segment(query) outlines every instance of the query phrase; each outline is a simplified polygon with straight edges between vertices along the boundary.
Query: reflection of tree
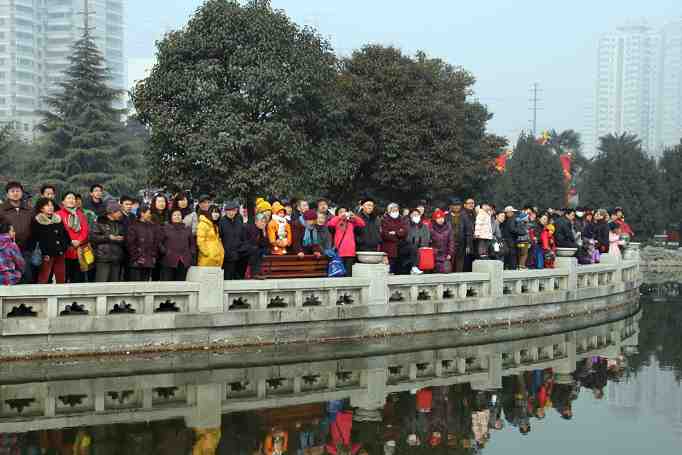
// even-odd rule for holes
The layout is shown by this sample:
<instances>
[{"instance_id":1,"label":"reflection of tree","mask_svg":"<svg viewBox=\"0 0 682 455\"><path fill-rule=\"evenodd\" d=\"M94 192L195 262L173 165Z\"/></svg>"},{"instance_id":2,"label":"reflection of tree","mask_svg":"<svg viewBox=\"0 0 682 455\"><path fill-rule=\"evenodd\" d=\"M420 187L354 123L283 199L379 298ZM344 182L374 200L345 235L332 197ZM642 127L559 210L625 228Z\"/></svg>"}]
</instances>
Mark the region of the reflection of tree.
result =
<instances>
[{"instance_id":1,"label":"reflection of tree","mask_svg":"<svg viewBox=\"0 0 682 455\"><path fill-rule=\"evenodd\" d=\"M680 343L680 333L682 333L682 300L663 302L643 302L643 314L639 324L639 345L637 354L628 356L629 369L628 373L636 375L641 368L650 364L651 357L655 356L662 367L672 368L678 381L682 380L682 343Z\"/></svg>"}]
</instances>

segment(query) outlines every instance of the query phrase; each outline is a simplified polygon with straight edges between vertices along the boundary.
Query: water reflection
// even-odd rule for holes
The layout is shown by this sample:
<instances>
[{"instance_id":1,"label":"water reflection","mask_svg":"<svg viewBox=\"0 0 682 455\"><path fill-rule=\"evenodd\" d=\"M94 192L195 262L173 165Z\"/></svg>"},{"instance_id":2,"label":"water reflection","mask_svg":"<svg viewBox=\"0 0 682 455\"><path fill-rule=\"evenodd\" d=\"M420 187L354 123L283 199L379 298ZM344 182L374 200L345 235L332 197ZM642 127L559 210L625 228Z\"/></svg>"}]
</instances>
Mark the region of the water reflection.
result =
<instances>
[{"instance_id":1,"label":"water reflection","mask_svg":"<svg viewBox=\"0 0 682 455\"><path fill-rule=\"evenodd\" d=\"M682 302L648 302L640 314L597 326L529 339L356 358L190 372L168 372L143 375L70 379L0 386L0 453L109 454L333 454L498 453L521 450L525 453L571 453L636 448L642 438L638 427L657 440L657 453L672 453L682 439L682 394L680 389ZM586 449L581 447L581 438L595 437ZM533 443L548 440L557 442L550 448Z\"/></svg>"}]
</instances>

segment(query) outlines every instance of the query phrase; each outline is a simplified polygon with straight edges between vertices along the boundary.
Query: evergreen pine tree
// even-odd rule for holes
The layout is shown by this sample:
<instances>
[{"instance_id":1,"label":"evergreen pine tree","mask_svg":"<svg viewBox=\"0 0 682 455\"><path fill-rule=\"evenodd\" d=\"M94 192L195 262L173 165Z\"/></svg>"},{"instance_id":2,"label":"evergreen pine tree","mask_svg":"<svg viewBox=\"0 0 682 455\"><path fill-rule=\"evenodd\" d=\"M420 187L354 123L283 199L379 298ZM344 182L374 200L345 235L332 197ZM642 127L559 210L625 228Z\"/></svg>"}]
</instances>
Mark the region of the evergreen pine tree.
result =
<instances>
[{"instance_id":1,"label":"evergreen pine tree","mask_svg":"<svg viewBox=\"0 0 682 455\"><path fill-rule=\"evenodd\" d=\"M69 189L84 192L93 183L102 183L109 192L119 194L139 188L144 179L140 144L131 144L126 135L121 118L125 110L114 108L114 103L124 94L110 86L108 72L104 65L104 59L87 29L73 47L73 52L69 57L69 65L65 72L65 79L58 84L60 90L45 99L49 110L41 113L45 118L38 128L46 134L43 145L47 159L40 176L41 182L54 184L62 190Z\"/></svg>"}]
</instances>

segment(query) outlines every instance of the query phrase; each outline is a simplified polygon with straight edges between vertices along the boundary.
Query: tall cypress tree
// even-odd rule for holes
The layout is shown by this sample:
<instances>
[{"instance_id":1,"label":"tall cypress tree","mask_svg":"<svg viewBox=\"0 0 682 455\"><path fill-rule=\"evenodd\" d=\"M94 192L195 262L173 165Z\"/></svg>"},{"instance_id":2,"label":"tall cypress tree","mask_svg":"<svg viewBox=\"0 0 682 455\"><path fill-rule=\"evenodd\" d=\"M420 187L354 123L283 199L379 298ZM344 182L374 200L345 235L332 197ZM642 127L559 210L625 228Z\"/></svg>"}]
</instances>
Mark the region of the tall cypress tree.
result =
<instances>
[{"instance_id":1,"label":"tall cypress tree","mask_svg":"<svg viewBox=\"0 0 682 455\"><path fill-rule=\"evenodd\" d=\"M46 163L40 175L42 183L53 183L61 189L84 191L93 183L103 184L111 192L120 194L138 188L142 180L142 157L138 147L132 146L127 139L121 119L126 110L114 108L114 103L123 95L123 91L112 88L109 83L109 76L104 64L104 59L87 28L81 38L74 44L68 67L65 71L65 79L58 84L60 90L45 99L50 110L40 113L45 117L38 129L47 134L44 140Z\"/></svg>"}]
</instances>

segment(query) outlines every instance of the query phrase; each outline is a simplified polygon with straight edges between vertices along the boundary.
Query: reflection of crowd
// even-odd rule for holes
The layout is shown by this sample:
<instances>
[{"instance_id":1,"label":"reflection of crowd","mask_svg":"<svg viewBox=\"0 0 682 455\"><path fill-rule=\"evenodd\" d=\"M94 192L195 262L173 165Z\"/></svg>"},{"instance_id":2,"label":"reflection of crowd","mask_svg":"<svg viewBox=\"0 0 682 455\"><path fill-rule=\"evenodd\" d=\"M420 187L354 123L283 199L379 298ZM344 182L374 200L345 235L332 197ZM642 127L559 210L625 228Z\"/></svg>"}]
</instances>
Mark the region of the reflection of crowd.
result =
<instances>
[{"instance_id":1,"label":"reflection of crowd","mask_svg":"<svg viewBox=\"0 0 682 455\"><path fill-rule=\"evenodd\" d=\"M60 455L140 453L211 455L215 454L246 455L396 455L420 453L476 453L485 447L494 432L503 430L506 426L523 435L530 434L534 422L552 414L567 420L574 418L572 406L582 387L591 390L595 398L602 399L608 381L618 380L623 375L622 358L591 357L579 362L574 373L570 375L558 374L551 369L531 371L504 377L501 388L476 390L469 383L420 389L388 395L381 422L359 422L348 400L331 401L321 404L256 412L233 413L223 416L222 428L207 430L186 429L181 422L157 422L146 425L114 425L20 434L0 434L0 454L38 453Z\"/></svg>"}]
</instances>

